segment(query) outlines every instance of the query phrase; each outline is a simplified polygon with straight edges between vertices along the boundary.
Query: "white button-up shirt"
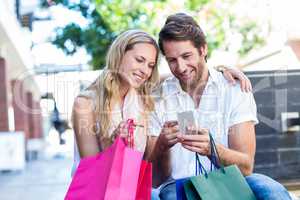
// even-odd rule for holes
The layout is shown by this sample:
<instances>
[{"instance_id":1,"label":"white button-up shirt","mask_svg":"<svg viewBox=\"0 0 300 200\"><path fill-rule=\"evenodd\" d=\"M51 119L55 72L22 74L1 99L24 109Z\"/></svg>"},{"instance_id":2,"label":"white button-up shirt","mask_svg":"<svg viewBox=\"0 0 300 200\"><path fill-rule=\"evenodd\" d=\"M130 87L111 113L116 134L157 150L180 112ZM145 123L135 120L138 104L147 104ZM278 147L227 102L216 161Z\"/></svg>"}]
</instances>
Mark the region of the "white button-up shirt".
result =
<instances>
[{"instance_id":1,"label":"white button-up shirt","mask_svg":"<svg viewBox=\"0 0 300 200\"><path fill-rule=\"evenodd\" d=\"M163 82L161 86L154 94L156 100L155 111L151 114L149 126L149 131L150 135L158 136L160 133L163 125L166 121L177 120L177 113L185 111L193 111L196 127L207 128L213 136L216 142L228 147L228 131L230 127L236 124L249 121L258 122L256 115L256 104L252 93L246 93L241 91L239 83L232 87L224 78L222 74L213 69L209 69L209 79L201 97L199 106L197 107L189 94L182 90L178 79L174 77L170 77ZM177 179L195 175L195 170L196 164L195 157L195 153L183 148L179 142L171 148L171 152L172 178ZM201 156L201 162L208 171L210 166L210 161L206 156Z\"/></svg>"}]
</instances>

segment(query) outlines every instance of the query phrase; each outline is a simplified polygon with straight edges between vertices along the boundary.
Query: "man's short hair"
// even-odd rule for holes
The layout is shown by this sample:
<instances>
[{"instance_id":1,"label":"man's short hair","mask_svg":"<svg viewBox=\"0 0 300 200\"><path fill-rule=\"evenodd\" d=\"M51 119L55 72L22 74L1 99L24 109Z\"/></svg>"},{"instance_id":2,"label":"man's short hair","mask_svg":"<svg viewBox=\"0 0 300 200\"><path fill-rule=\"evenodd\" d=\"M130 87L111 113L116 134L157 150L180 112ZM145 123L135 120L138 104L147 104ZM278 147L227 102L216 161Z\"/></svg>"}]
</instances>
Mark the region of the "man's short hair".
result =
<instances>
[{"instance_id":1,"label":"man's short hair","mask_svg":"<svg viewBox=\"0 0 300 200\"><path fill-rule=\"evenodd\" d=\"M195 20L190 16L184 13L175 13L177 14L170 15L167 19L164 25L159 34L159 46L161 51L164 56L165 53L163 47L163 41L182 41L187 40L191 41L194 46L198 49L206 44L206 41L205 36L202 30Z\"/></svg>"}]
</instances>

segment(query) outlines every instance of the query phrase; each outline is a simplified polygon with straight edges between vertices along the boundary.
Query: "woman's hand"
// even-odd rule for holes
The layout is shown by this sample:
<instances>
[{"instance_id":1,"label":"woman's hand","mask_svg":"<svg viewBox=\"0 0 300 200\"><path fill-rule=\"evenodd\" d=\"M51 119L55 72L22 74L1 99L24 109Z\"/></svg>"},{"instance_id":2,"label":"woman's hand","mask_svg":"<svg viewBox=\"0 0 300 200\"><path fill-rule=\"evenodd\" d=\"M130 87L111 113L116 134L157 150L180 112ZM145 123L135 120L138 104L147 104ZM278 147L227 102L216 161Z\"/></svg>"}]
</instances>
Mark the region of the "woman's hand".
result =
<instances>
[{"instance_id":1,"label":"woman's hand","mask_svg":"<svg viewBox=\"0 0 300 200\"><path fill-rule=\"evenodd\" d=\"M230 82L230 83L234 85L236 82L235 78L236 79L239 80L240 84L241 90L245 92L251 92L252 90L252 86L250 81L246 75L240 70L239 69L231 68L224 66L218 66L215 68L219 71L223 72L223 74L226 80Z\"/></svg>"},{"instance_id":2,"label":"woman's hand","mask_svg":"<svg viewBox=\"0 0 300 200\"><path fill-rule=\"evenodd\" d=\"M114 130L112 135L114 139L118 136L120 136L122 138L127 139L129 135L128 132L128 126L126 122L127 121L121 121L116 129Z\"/></svg>"}]
</instances>

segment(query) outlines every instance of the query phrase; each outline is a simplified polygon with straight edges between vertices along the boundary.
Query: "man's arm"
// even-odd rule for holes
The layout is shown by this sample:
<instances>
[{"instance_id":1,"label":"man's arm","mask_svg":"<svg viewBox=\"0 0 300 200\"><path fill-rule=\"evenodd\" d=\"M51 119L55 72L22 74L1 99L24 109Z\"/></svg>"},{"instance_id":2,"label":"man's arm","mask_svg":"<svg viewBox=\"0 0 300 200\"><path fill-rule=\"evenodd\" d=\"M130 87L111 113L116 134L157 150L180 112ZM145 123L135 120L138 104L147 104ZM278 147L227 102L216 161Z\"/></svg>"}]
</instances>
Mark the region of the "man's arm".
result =
<instances>
[{"instance_id":1,"label":"man's arm","mask_svg":"<svg viewBox=\"0 0 300 200\"><path fill-rule=\"evenodd\" d=\"M169 150L163 151L160 147L159 149L158 138L159 137L151 136L149 137L148 138L146 152L146 159L152 162L153 170L153 187L157 187L163 183L170 175L171 174L170 157L170 152Z\"/></svg>"},{"instance_id":2,"label":"man's arm","mask_svg":"<svg viewBox=\"0 0 300 200\"><path fill-rule=\"evenodd\" d=\"M160 133L158 137L154 136L149 136L147 142L147 146L145 154L145 158L153 163L153 186L156 187L163 183L171 174L170 150L170 148L175 145L178 141L177 136L179 132L178 123L175 121L167 121L169 122L165 122Z\"/></svg>"},{"instance_id":3,"label":"man's arm","mask_svg":"<svg viewBox=\"0 0 300 200\"><path fill-rule=\"evenodd\" d=\"M219 153L221 161L226 166L236 164L239 168L244 176L250 175L253 171L254 165L254 159L256 146L255 131L253 122L244 122L235 125L231 127L229 131L228 142L229 148L224 147L223 145L217 144L217 149Z\"/></svg>"},{"instance_id":4,"label":"man's arm","mask_svg":"<svg viewBox=\"0 0 300 200\"><path fill-rule=\"evenodd\" d=\"M226 166L234 164L238 166L242 173L242 174L246 176L252 173L254 164L254 158L256 145L255 138L254 123L249 121L250 122L245 122L234 125L230 128L229 137L229 147L227 148L220 144L216 143L217 150L219 154L221 162ZM194 152L198 152L200 155L207 156L211 156L210 147L210 141L208 133L208 130L202 129L198 130L192 129L188 129L187 134L181 135L179 136L179 140L182 144L184 148Z\"/></svg>"}]
</instances>

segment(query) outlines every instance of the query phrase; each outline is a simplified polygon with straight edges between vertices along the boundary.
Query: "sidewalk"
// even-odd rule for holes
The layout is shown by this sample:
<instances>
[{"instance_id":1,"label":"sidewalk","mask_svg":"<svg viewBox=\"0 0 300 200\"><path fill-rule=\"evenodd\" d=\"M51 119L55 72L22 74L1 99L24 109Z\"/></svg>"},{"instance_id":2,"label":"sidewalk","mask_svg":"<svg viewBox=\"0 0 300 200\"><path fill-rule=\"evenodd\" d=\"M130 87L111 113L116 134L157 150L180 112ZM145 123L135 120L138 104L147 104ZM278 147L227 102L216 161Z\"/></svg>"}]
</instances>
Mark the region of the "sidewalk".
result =
<instances>
[{"instance_id":1,"label":"sidewalk","mask_svg":"<svg viewBox=\"0 0 300 200\"><path fill-rule=\"evenodd\" d=\"M39 199L48 200L61 200L63 199L71 179L70 175L72 162L71 158L53 158L46 160L39 160L28 162L24 171L20 172L0 172L0 188L1 200L41 200Z\"/></svg>"},{"instance_id":2,"label":"sidewalk","mask_svg":"<svg viewBox=\"0 0 300 200\"><path fill-rule=\"evenodd\" d=\"M71 179L70 175L72 163L72 159L68 157L66 158L62 158L42 159L34 161L28 162L24 171L20 172L10 172L0 173L0 190L1 200L41 200L39 199L48 200L61 200L63 199ZM296 196L300 197L300 189L292 192Z\"/></svg>"}]
</instances>

